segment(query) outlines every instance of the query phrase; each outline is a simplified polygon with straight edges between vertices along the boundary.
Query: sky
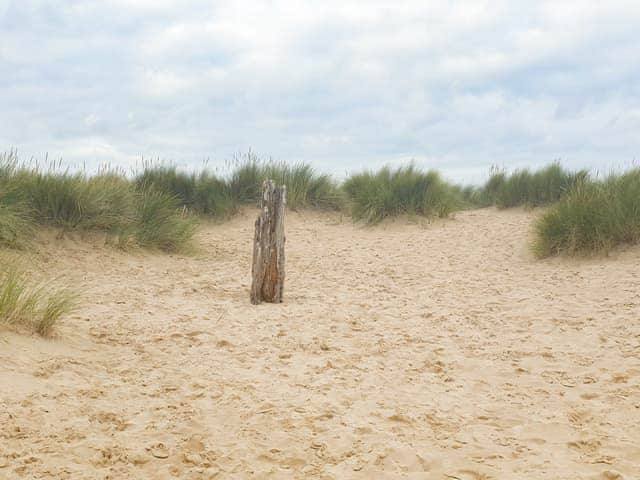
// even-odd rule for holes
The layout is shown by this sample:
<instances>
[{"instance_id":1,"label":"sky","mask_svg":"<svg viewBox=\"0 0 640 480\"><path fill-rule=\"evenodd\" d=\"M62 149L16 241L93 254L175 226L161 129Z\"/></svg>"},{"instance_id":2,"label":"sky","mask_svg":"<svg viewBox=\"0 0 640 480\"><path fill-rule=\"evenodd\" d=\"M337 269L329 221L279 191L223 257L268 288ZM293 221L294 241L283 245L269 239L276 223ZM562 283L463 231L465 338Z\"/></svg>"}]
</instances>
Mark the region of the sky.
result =
<instances>
[{"instance_id":1,"label":"sky","mask_svg":"<svg viewBox=\"0 0 640 480\"><path fill-rule=\"evenodd\" d=\"M158 159L186 168L221 168L236 156L251 151L261 157L294 162L303 161L339 178L351 172L414 161L420 167L438 169L451 180L476 183L487 178L491 165L505 168L540 167L558 159L569 168L590 168L602 172L636 165L640 152L640 0L559 1L331 0L219 0L0 0L0 151L17 149L22 159L48 157L91 170L104 163L128 169L139 166L142 159Z\"/></svg>"}]
</instances>

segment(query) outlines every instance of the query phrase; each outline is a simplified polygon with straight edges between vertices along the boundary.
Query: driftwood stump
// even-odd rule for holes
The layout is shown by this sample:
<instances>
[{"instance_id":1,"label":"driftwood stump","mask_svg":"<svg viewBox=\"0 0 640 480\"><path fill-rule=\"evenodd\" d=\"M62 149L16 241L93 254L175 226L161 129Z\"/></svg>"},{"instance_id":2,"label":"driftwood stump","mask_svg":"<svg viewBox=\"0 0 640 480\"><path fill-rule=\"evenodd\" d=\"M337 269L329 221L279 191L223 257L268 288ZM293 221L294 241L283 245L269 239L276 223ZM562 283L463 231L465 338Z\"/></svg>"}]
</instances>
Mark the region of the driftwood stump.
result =
<instances>
[{"instance_id":1,"label":"driftwood stump","mask_svg":"<svg viewBox=\"0 0 640 480\"><path fill-rule=\"evenodd\" d=\"M261 212L255 223L255 230L253 252L251 298L251 303L258 304L263 301L274 303L282 302L285 273L285 255L284 246L285 242L284 223L286 200L286 186L277 187L272 180L264 180L263 185L263 194L261 202Z\"/></svg>"}]
</instances>

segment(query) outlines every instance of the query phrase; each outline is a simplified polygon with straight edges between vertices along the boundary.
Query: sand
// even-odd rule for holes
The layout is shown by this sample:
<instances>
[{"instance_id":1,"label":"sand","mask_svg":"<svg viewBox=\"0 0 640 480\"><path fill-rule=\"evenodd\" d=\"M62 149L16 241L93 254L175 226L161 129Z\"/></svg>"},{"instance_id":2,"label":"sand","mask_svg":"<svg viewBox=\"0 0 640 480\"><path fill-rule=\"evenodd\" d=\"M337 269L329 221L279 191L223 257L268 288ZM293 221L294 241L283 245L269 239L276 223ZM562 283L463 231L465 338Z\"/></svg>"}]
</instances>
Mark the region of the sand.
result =
<instances>
[{"instance_id":1,"label":"sand","mask_svg":"<svg viewBox=\"0 0 640 480\"><path fill-rule=\"evenodd\" d=\"M198 236L200 251L193 257L140 252L124 253L89 239L41 240L33 261L39 271L55 274L84 292L84 305L59 325L57 339L49 340L0 331L0 478L110 479L307 478L344 479L640 479L640 248L629 248L604 258L535 260L527 249L533 214L522 211L499 212L491 209L458 214L455 219L428 225L399 221L372 228L357 227L335 215L289 213L285 304L251 306L248 297L253 211L222 225L203 225Z\"/></svg>"}]
</instances>

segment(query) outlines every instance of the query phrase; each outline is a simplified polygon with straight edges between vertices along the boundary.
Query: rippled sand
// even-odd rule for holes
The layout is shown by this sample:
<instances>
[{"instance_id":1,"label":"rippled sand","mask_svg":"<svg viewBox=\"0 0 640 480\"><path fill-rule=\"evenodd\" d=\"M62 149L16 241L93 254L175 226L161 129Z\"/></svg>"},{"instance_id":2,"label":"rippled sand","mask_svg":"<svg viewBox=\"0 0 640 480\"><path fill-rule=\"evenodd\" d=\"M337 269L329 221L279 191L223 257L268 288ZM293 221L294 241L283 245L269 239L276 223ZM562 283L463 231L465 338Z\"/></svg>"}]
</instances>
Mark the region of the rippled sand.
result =
<instances>
[{"instance_id":1,"label":"rippled sand","mask_svg":"<svg viewBox=\"0 0 640 480\"><path fill-rule=\"evenodd\" d=\"M57 339L48 340L0 332L0 478L111 479L217 478L436 479L640 479L640 248L635 248L591 260L534 260L527 248L533 214L520 211L498 212L492 209L461 213L453 220L426 225L396 222L373 228L356 227L335 215L289 214L287 221L287 275L284 304L251 306L248 297L253 211L224 225L204 225L199 236L200 252L192 257L120 252L91 240L42 240L34 261L40 271L60 275L85 292L82 309L61 323Z\"/></svg>"}]
</instances>

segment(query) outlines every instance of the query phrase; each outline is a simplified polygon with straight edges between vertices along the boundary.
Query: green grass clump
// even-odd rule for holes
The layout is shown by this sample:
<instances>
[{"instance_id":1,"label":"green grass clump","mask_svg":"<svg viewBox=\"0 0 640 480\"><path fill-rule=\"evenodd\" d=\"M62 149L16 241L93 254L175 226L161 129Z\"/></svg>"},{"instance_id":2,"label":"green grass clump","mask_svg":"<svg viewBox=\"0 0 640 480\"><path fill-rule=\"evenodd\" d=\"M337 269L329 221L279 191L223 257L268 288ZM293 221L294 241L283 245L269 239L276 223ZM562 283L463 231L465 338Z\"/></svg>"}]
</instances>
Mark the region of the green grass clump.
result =
<instances>
[{"instance_id":1,"label":"green grass clump","mask_svg":"<svg viewBox=\"0 0 640 480\"><path fill-rule=\"evenodd\" d=\"M136 185L139 190L143 190L151 188L171 194L183 204L189 207L193 207L196 187L196 183L195 176L177 170L176 166L164 165L152 165L150 164L145 166L142 172L136 176L135 181Z\"/></svg>"},{"instance_id":2,"label":"green grass clump","mask_svg":"<svg viewBox=\"0 0 640 480\"><path fill-rule=\"evenodd\" d=\"M227 217L235 211L235 205L231 196L229 187L225 181L205 170L198 174L181 172L174 166L161 166L148 166L136 177L135 182L138 189L145 190L150 188L167 193L175 197L180 204L196 214L222 218Z\"/></svg>"},{"instance_id":3,"label":"green grass clump","mask_svg":"<svg viewBox=\"0 0 640 480\"><path fill-rule=\"evenodd\" d=\"M136 210L135 205L136 193L131 184L125 177L115 173L104 173L84 179L82 193L84 205L78 224L79 228L86 230L98 230L116 234L136 221Z\"/></svg>"},{"instance_id":4,"label":"green grass clump","mask_svg":"<svg viewBox=\"0 0 640 480\"><path fill-rule=\"evenodd\" d=\"M262 193L262 184L265 179L273 179L278 185L287 185L287 206L294 210L301 208L340 209L343 203L343 194L330 176L317 173L310 165L303 163L290 164L270 160L264 162L250 152L245 157L237 159L232 163L230 172L227 178L221 178L206 170L197 174L182 172L173 166L159 166L147 165L134 181L139 189L153 188L172 195L191 212L201 215L223 218L230 216L242 204L258 204Z\"/></svg>"},{"instance_id":5,"label":"green grass clump","mask_svg":"<svg viewBox=\"0 0 640 480\"><path fill-rule=\"evenodd\" d=\"M56 169L54 165L46 169L35 166L19 164L14 152L0 156L0 247L21 248L27 246L35 231L35 225L51 226L66 231L94 231L105 232L109 238L115 238L121 247L136 245L171 251L187 248L195 231L194 220L182 212L184 203L170 193L162 192L155 176L144 182L133 182L121 173L114 171L103 171L93 176ZM198 200L202 213L209 213L220 206L213 193L220 181L203 173L198 176L198 186L190 191L189 201ZM162 171L164 179L172 172Z\"/></svg>"},{"instance_id":6,"label":"green grass clump","mask_svg":"<svg viewBox=\"0 0 640 480\"><path fill-rule=\"evenodd\" d=\"M194 210L197 214L220 218L227 218L237 211L237 207L232 198L228 184L223 180L212 174L206 171L202 171L196 177L196 181L194 195Z\"/></svg>"},{"instance_id":7,"label":"green grass clump","mask_svg":"<svg viewBox=\"0 0 640 480\"><path fill-rule=\"evenodd\" d=\"M497 205L498 199L504 189L507 180L507 176L505 172L494 167L492 167L490 177L482 188L480 188L477 194L477 202L483 206Z\"/></svg>"},{"instance_id":8,"label":"green grass clump","mask_svg":"<svg viewBox=\"0 0 640 480\"><path fill-rule=\"evenodd\" d=\"M627 243L638 243L640 239L640 169L635 169L621 175L613 175L601 182L585 180L577 183L563 198L540 217L535 224L535 238L533 246L534 253L540 258L558 254L583 255L606 251L615 246Z\"/></svg>"},{"instance_id":9,"label":"green grass clump","mask_svg":"<svg viewBox=\"0 0 640 480\"><path fill-rule=\"evenodd\" d=\"M132 221L134 190L130 182L123 176L117 173L106 172L90 177L82 173L71 173L67 171L57 171L53 168L44 170L39 167L20 165L14 156L0 156L0 203L22 211L22 217L29 216L33 222L43 225L57 227L66 230L97 230L110 231Z\"/></svg>"},{"instance_id":10,"label":"green grass clump","mask_svg":"<svg viewBox=\"0 0 640 480\"><path fill-rule=\"evenodd\" d=\"M14 162L12 156L0 154L0 247L19 249L23 249L29 246L35 232L35 228L31 212L27 205L20 198L21 194L19 190L18 186L12 184L8 180L14 172Z\"/></svg>"},{"instance_id":11,"label":"green grass clump","mask_svg":"<svg viewBox=\"0 0 640 480\"><path fill-rule=\"evenodd\" d=\"M143 247L172 252L188 249L197 226L196 219L190 215L181 207L179 199L167 193L151 188L139 192L136 203L136 222L133 228L133 235L137 244Z\"/></svg>"},{"instance_id":12,"label":"green grass clump","mask_svg":"<svg viewBox=\"0 0 640 480\"><path fill-rule=\"evenodd\" d=\"M460 196L460 190L443 181L437 172L433 171L423 172L412 165L393 170L389 167L385 167L376 172L367 172L351 175L342 186L351 203L351 210L353 218L371 224L377 223L388 217L393 217L403 214L414 214L429 217L446 217L455 210L461 207Z\"/></svg>"},{"instance_id":13,"label":"green grass clump","mask_svg":"<svg viewBox=\"0 0 640 480\"><path fill-rule=\"evenodd\" d=\"M293 210L312 207L312 208L336 210L342 208L344 201L344 196L338 186L329 175L321 174L308 164L302 162L291 164L273 161L261 161L250 152L244 159L237 161L228 181L229 191L234 201L238 203L259 203L262 191L262 184L264 180L269 179L273 180L279 185L287 185L287 206Z\"/></svg>"},{"instance_id":14,"label":"green grass clump","mask_svg":"<svg viewBox=\"0 0 640 480\"><path fill-rule=\"evenodd\" d=\"M337 186L328 175L318 173L310 165L303 163L287 164L283 162L271 162L264 165L260 183L266 179L273 179L278 185L287 185L287 205L294 210L310 207L322 209L338 209L342 206L343 198Z\"/></svg>"},{"instance_id":15,"label":"green grass clump","mask_svg":"<svg viewBox=\"0 0 640 480\"><path fill-rule=\"evenodd\" d=\"M89 209L87 204L88 198L86 194L86 182L81 174L53 173L25 169L17 172L12 182L20 189L22 200L29 205L34 214L34 218L41 224L58 227L70 230L79 229L82 221L87 218L85 214Z\"/></svg>"},{"instance_id":16,"label":"green grass clump","mask_svg":"<svg viewBox=\"0 0 640 480\"><path fill-rule=\"evenodd\" d=\"M228 180L229 191L234 202L239 203L258 203L261 196L263 179L264 181L264 163L259 160L253 154L249 153L243 160L238 159L234 160L234 167Z\"/></svg>"},{"instance_id":17,"label":"green grass clump","mask_svg":"<svg viewBox=\"0 0 640 480\"><path fill-rule=\"evenodd\" d=\"M134 190L129 182L123 177L114 173L105 173L92 177L79 173L45 171L24 168L17 171L9 181L20 192L19 198L32 212L34 220L43 225L57 227L66 230L100 230L110 232L131 222L134 212L133 206Z\"/></svg>"},{"instance_id":18,"label":"green grass clump","mask_svg":"<svg viewBox=\"0 0 640 480\"><path fill-rule=\"evenodd\" d=\"M43 336L49 336L60 318L74 310L77 303L77 297L70 290L53 288L49 285L34 284L15 266L6 267L7 261L3 258L4 269L0 274L0 322L5 325L18 328L25 328Z\"/></svg>"},{"instance_id":19,"label":"green grass clump","mask_svg":"<svg viewBox=\"0 0 640 480\"><path fill-rule=\"evenodd\" d=\"M0 247L18 249L26 249L31 243L35 230L29 211L25 207L18 205L4 204L0 198Z\"/></svg>"},{"instance_id":20,"label":"green grass clump","mask_svg":"<svg viewBox=\"0 0 640 480\"><path fill-rule=\"evenodd\" d=\"M577 183L587 179L588 173L584 170L576 172L566 171L557 162L533 173L527 169L520 169L508 175L504 172L494 168L479 197L480 204L495 205L499 208L510 208L520 206L525 206L530 208L542 206L556 202Z\"/></svg>"},{"instance_id":21,"label":"green grass clump","mask_svg":"<svg viewBox=\"0 0 640 480\"><path fill-rule=\"evenodd\" d=\"M455 196L460 199L462 208L469 209L489 206L490 205L484 198L484 191L481 187L470 185L465 186L453 185L452 190Z\"/></svg>"}]
</instances>

